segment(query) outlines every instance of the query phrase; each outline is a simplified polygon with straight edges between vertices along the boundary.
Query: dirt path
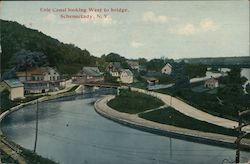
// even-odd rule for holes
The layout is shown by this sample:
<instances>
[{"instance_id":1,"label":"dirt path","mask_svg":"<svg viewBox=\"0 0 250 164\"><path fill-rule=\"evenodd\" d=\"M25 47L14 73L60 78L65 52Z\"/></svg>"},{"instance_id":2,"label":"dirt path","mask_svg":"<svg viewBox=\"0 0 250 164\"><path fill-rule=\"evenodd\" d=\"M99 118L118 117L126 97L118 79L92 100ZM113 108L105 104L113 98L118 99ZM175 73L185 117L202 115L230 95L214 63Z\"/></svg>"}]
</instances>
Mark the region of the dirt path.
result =
<instances>
[{"instance_id":1,"label":"dirt path","mask_svg":"<svg viewBox=\"0 0 250 164\"><path fill-rule=\"evenodd\" d=\"M199 120L214 124L220 126L228 128L234 128L238 126L238 122L223 118L212 115L202 111L186 103L181 100L166 94L159 93L145 90L136 88L132 88L132 91L136 91L150 95L158 98L162 100L165 104L170 106L174 108L176 110L188 116L196 119ZM244 131L250 132L250 126L248 126L243 128Z\"/></svg>"},{"instance_id":2,"label":"dirt path","mask_svg":"<svg viewBox=\"0 0 250 164\"><path fill-rule=\"evenodd\" d=\"M236 139L236 137L228 136L220 134L211 133L203 132L195 130L186 129L173 126L164 124L162 124L140 118L137 114L130 114L119 112L111 108L107 105L107 102L116 97L112 95L108 95L96 101L95 106L95 110L102 115L113 120L127 124L132 124L136 126L146 127L148 128L160 130L162 131L176 133L181 134L186 136L190 136L196 138L202 138L204 139L233 144ZM248 139L243 139L242 142L245 145L250 148L250 140Z\"/></svg>"},{"instance_id":3,"label":"dirt path","mask_svg":"<svg viewBox=\"0 0 250 164\"><path fill-rule=\"evenodd\" d=\"M0 136L0 146L2 151L3 151L13 159L17 161L18 161L19 164L26 164L26 162L24 158L19 154L17 152L21 150L19 150L16 148L15 148L12 146L6 141L2 138Z\"/></svg>"}]
</instances>

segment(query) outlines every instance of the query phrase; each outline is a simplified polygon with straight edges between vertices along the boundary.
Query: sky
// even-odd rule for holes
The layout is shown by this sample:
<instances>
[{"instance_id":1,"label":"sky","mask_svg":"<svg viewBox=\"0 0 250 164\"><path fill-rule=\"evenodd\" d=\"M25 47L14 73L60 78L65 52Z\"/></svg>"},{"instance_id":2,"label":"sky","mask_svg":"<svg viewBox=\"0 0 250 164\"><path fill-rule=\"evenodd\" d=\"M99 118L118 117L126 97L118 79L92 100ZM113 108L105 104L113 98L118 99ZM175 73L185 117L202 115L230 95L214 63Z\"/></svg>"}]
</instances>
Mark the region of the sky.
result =
<instances>
[{"instance_id":1,"label":"sky","mask_svg":"<svg viewBox=\"0 0 250 164\"><path fill-rule=\"evenodd\" d=\"M128 58L136 58L143 57L149 59L163 57L176 59L180 58L236 56L249 56L249 0L240 0L238 1L139 1L135 2L131 1L100 1L87 1L83 2L79 1L29 1L25 2L15 1L2 1L0 15L2 19L15 21L30 28L36 29L62 42L73 44L83 49L89 50L92 55L99 56L113 52L117 53ZM122 13L115 10L111 12L111 8L114 9L124 9ZM80 8L82 12L76 12L75 8ZM100 9L95 11L90 11L90 8ZM74 16L68 19L67 16ZM80 14L83 18L78 18Z\"/></svg>"}]
</instances>

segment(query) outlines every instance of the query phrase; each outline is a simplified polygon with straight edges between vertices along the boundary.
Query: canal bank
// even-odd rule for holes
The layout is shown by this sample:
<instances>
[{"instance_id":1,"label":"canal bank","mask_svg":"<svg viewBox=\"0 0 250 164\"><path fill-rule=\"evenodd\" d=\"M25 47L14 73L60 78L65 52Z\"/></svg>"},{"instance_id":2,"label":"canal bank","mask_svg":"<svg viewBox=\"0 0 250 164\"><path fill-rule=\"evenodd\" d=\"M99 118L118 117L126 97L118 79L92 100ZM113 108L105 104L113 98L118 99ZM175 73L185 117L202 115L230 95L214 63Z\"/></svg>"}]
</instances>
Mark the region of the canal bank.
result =
<instances>
[{"instance_id":1,"label":"canal bank","mask_svg":"<svg viewBox=\"0 0 250 164\"><path fill-rule=\"evenodd\" d=\"M22 154L24 149L18 145L6 139L5 136L2 131L1 124L3 119L10 114L28 105L30 105L38 103L45 101L51 100L63 97L72 96L82 94L81 89L82 86L79 86L71 92L70 89L68 89L64 92L58 92L57 94L53 93L55 94L46 95L37 99L24 103L22 103L9 109L4 112L0 114L0 140L1 150L5 152L7 154L13 159L17 161L21 164L26 164L27 162L24 158ZM39 157L33 157L38 159L41 158L41 160L46 161L50 163L51 161L51 163L53 162L48 159L47 159ZM25 155L30 154L32 157L36 155L35 154L26 150L25 151Z\"/></svg>"},{"instance_id":2,"label":"canal bank","mask_svg":"<svg viewBox=\"0 0 250 164\"><path fill-rule=\"evenodd\" d=\"M228 136L219 134L203 132L195 130L186 129L168 125L162 124L147 120L141 118L134 114L121 113L109 107L107 104L111 99L115 98L115 96L108 95L96 101L94 105L96 111L101 115L107 118L124 125L138 129L153 133L164 136L172 137L184 140L196 142L213 145L221 146L229 148L235 148L235 143L236 137ZM242 149L249 151L250 151L250 140L248 139L243 139L241 145Z\"/></svg>"},{"instance_id":3,"label":"canal bank","mask_svg":"<svg viewBox=\"0 0 250 164\"><path fill-rule=\"evenodd\" d=\"M114 94L115 90L103 89L91 89L86 88L85 92L94 90L94 93L90 93L74 96L70 96L48 101L41 102L39 105L39 124L37 150L37 154L47 158L52 159L62 164L74 163L75 164L90 163L103 164L101 163L118 164L142 164L165 163L190 163L194 164L207 163L220 163L225 159L232 159L235 155L235 151L231 149L203 144L172 138L165 136L158 135L122 125L101 116L94 109L94 103L104 95ZM7 116L2 122L2 131L9 139L26 149L32 150L34 146L36 112L35 113L36 104L28 105ZM249 158L249 152L241 151L241 161L246 162Z\"/></svg>"}]
</instances>

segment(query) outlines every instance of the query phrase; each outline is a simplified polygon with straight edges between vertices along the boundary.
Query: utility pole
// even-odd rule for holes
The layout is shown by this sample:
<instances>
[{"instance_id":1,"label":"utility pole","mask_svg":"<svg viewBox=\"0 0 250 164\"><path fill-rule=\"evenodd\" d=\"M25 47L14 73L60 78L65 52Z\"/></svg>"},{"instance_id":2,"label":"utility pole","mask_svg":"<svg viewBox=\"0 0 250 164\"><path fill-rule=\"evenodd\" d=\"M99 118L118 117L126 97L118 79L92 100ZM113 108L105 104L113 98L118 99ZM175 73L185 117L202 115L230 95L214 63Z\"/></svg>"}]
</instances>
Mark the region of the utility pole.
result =
<instances>
[{"instance_id":1,"label":"utility pole","mask_svg":"<svg viewBox=\"0 0 250 164\"><path fill-rule=\"evenodd\" d=\"M36 125L35 138L34 148L33 152L36 152L37 143L38 129L38 106L39 108L38 104L38 100L37 99L37 103L36 114Z\"/></svg>"},{"instance_id":2,"label":"utility pole","mask_svg":"<svg viewBox=\"0 0 250 164\"><path fill-rule=\"evenodd\" d=\"M236 141L235 140L236 146L236 153L235 162L236 164L240 162L240 143L243 138L244 137L249 133L242 131L242 128L250 124L250 123L244 122L242 116L246 114L250 113L250 110L244 110L246 111L239 112L239 118L238 127L234 128L238 131L238 135Z\"/></svg>"}]
</instances>

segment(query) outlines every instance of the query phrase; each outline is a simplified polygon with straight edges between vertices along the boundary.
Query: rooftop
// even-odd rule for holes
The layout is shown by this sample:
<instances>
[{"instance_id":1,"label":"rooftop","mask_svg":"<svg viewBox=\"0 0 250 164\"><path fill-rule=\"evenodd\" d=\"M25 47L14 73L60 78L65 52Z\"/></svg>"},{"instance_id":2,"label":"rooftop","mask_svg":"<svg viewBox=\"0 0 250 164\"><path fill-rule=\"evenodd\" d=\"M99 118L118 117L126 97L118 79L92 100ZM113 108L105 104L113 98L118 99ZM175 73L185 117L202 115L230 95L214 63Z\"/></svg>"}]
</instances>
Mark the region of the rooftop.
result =
<instances>
[{"instance_id":1,"label":"rooftop","mask_svg":"<svg viewBox=\"0 0 250 164\"><path fill-rule=\"evenodd\" d=\"M133 73L128 69L123 69L122 72L125 72L127 75L132 76L133 76Z\"/></svg>"},{"instance_id":2,"label":"rooftop","mask_svg":"<svg viewBox=\"0 0 250 164\"><path fill-rule=\"evenodd\" d=\"M50 67L35 67L37 68L32 68L27 71L27 76L36 75L43 75L49 71L49 70L53 68ZM19 76L26 76L26 71L19 71L21 72L16 72L16 75Z\"/></svg>"},{"instance_id":3,"label":"rooftop","mask_svg":"<svg viewBox=\"0 0 250 164\"><path fill-rule=\"evenodd\" d=\"M80 73L84 73L91 76L100 76L103 74L99 71L98 67L83 67L81 71L80 72Z\"/></svg>"},{"instance_id":4,"label":"rooftop","mask_svg":"<svg viewBox=\"0 0 250 164\"><path fill-rule=\"evenodd\" d=\"M4 80L5 83L12 88L19 87L23 87L24 85L17 79L11 79L7 80Z\"/></svg>"}]
</instances>

